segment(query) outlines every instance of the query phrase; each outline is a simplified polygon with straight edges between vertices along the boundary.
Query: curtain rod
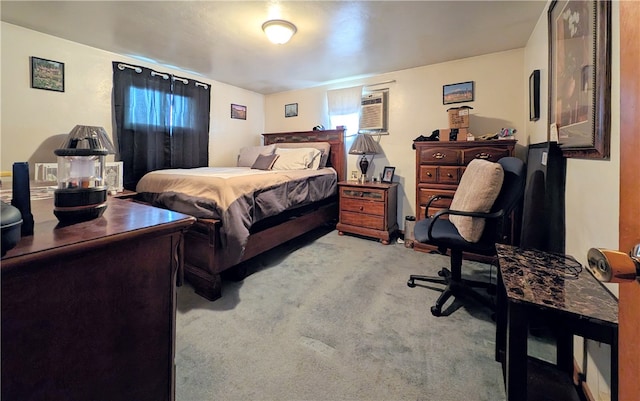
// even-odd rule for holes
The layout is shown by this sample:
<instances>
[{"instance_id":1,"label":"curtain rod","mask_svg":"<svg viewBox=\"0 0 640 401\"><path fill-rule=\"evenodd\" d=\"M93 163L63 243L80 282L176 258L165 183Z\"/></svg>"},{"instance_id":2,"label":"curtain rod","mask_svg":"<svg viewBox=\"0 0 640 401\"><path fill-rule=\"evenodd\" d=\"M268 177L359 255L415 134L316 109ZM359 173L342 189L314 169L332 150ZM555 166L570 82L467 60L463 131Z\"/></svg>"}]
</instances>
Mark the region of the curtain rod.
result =
<instances>
[{"instance_id":1,"label":"curtain rod","mask_svg":"<svg viewBox=\"0 0 640 401\"><path fill-rule=\"evenodd\" d=\"M388 80L390 81L386 81L373 84L364 85L364 87L369 87L376 86L384 84L394 83L397 81L395 80Z\"/></svg>"}]
</instances>

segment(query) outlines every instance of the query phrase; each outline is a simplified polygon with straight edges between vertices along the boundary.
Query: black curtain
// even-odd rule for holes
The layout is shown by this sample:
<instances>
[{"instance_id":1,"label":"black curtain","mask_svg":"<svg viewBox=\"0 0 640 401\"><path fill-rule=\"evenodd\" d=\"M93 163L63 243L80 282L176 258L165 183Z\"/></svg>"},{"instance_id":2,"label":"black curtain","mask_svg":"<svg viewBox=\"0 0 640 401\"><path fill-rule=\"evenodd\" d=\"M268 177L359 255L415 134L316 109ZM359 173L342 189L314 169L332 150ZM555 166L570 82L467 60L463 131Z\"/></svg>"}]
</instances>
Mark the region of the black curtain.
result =
<instances>
[{"instance_id":1,"label":"black curtain","mask_svg":"<svg viewBox=\"0 0 640 401\"><path fill-rule=\"evenodd\" d=\"M176 78L173 85L173 118L171 158L172 156L172 168L187 168L208 166L208 151L210 108L210 86L196 81Z\"/></svg>"},{"instance_id":2,"label":"black curtain","mask_svg":"<svg viewBox=\"0 0 640 401\"><path fill-rule=\"evenodd\" d=\"M196 81L179 78L138 66L134 66L118 62L113 62L114 86L114 110L116 126L116 134L120 159L123 163L123 184L126 189L135 190L136 184L144 174L150 171L166 168L188 168L208 165L208 143L210 96L210 86Z\"/></svg>"}]
</instances>

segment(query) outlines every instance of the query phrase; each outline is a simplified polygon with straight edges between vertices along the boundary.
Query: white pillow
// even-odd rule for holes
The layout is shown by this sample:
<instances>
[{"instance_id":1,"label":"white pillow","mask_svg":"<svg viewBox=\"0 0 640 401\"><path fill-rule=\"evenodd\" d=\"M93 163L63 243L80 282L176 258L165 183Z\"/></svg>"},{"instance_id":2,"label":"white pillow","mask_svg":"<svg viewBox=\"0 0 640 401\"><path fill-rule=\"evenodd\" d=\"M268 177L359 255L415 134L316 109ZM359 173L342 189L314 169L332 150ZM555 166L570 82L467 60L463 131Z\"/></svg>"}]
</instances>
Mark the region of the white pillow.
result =
<instances>
[{"instance_id":1,"label":"white pillow","mask_svg":"<svg viewBox=\"0 0 640 401\"><path fill-rule=\"evenodd\" d=\"M315 170L320 163L321 153L318 149L312 148L276 148L275 153L279 155L279 156L272 168L274 170L296 170L313 168L315 163Z\"/></svg>"},{"instance_id":2,"label":"white pillow","mask_svg":"<svg viewBox=\"0 0 640 401\"><path fill-rule=\"evenodd\" d=\"M315 159L311 169L317 169L326 167L331 147L330 143L326 142L291 142L289 143L285 142L275 143L276 148L313 148L317 149L321 151L321 155L316 168L316 164Z\"/></svg>"},{"instance_id":3,"label":"white pillow","mask_svg":"<svg viewBox=\"0 0 640 401\"><path fill-rule=\"evenodd\" d=\"M241 148L238 157L237 163L237 167L252 167L255 162L257 158L260 154L267 156L272 155L275 149L275 144L263 146L253 146L245 147Z\"/></svg>"}]
</instances>

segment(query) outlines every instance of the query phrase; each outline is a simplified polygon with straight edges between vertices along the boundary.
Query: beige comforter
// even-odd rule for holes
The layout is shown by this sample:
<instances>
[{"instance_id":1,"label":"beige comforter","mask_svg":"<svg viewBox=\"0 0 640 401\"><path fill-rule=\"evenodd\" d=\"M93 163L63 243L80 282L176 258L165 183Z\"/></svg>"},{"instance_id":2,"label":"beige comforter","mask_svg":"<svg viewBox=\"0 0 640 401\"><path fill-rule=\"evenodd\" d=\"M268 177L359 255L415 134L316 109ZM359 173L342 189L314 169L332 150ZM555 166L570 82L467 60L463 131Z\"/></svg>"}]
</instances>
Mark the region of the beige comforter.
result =
<instances>
[{"instance_id":1,"label":"beige comforter","mask_svg":"<svg viewBox=\"0 0 640 401\"><path fill-rule=\"evenodd\" d=\"M221 223L221 239L224 253L233 263L240 260L253 224L286 211L331 197L337 194L337 174L333 168L325 168L317 170L258 170L245 167L203 167L191 169L176 169L160 170L148 173L139 181L136 190L148 202L157 206L202 218L220 219Z\"/></svg>"}]
</instances>

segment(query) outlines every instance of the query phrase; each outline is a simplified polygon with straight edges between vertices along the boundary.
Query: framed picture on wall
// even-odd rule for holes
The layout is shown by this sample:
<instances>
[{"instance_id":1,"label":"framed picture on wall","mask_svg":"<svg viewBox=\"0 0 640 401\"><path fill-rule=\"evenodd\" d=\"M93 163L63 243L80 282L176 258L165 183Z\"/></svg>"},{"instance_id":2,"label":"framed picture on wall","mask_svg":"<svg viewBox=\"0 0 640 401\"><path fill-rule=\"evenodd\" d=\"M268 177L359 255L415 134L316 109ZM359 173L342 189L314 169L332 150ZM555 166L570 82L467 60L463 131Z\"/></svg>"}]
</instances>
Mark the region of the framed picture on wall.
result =
<instances>
[{"instance_id":1,"label":"framed picture on wall","mask_svg":"<svg viewBox=\"0 0 640 401\"><path fill-rule=\"evenodd\" d=\"M531 74L529 78L529 97L530 117L530 121L537 121L540 116L540 70L534 70Z\"/></svg>"},{"instance_id":2,"label":"framed picture on wall","mask_svg":"<svg viewBox=\"0 0 640 401\"><path fill-rule=\"evenodd\" d=\"M443 85L443 104L449 104L456 103L469 102L474 100L474 83L475 82L471 81L452 84Z\"/></svg>"},{"instance_id":3,"label":"framed picture on wall","mask_svg":"<svg viewBox=\"0 0 640 401\"><path fill-rule=\"evenodd\" d=\"M564 156L591 159L608 159L610 150L611 70L611 1L554 1L550 4L548 13L549 63L549 79L548 124L550 137L554 126L557 128L559 144Z\"/></svg>"},{"instance_id":4,"label":"framed picture on wall","mask_svg":"<svg viewBox=\"0 0 640 401\"><path fill-rule=\"evenodd\" d=\"M233 119L237 119L246 120L247 108L246 106L234 104L231 104L231 118Z\"/></svg>"},{"instance_id":5,"label":"framed picture on wall","mask_svg":"<svg viewBox=\"0 0 640 401\"><path fill-rule=\"evenodd\" d=\"M45 59L36 57L31 57L31 88L40 89L53 91L64 92L64 63Z\"/></svg>"},{"instance_id":6,"label":"framed picture on wall","mask_svg":"<svg viewBox=\"0 0 640 401\"><path fill-rule=\"evenodd\" d=\"M286 104L285 107L285 117L293 117L298 116L298 105L297 103L294 103L290 104Z\"/></svg>"}]
</instances>

